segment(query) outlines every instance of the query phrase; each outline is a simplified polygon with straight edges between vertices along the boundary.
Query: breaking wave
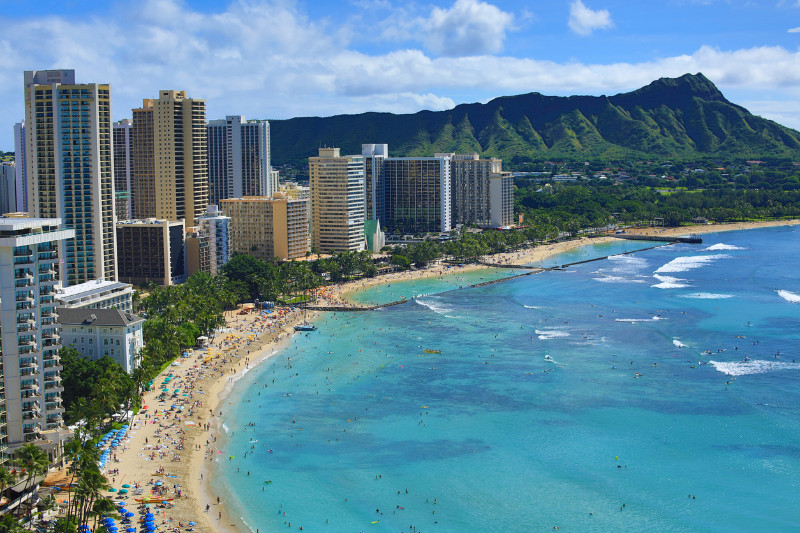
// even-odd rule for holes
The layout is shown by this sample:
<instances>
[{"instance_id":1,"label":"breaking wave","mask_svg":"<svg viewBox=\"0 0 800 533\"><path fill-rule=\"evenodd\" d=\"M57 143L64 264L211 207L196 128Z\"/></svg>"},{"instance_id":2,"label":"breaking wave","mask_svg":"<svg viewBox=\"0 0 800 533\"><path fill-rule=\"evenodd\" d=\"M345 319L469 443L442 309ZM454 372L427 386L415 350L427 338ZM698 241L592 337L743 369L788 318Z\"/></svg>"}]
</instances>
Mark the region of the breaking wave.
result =
<instances>
[{"instance_id":1,"label":"breaking wave","mask_svg":"<svg viewBox=\"0 0 800 533\"><path fill-rule=\"evenodd\" d=\"M789 302L794 303L800 303L800 295L789 291L783 290L776 290L777 294L782 298Z\"/></svg>"},{"instance_id":2,"label":"breaking wave","mask_svg":"<svg viewBox=\"0 0 800 533\"><path fill-rule=\"evenodd\" d=\"M731 376L739 376L753 374L759 374L782 370L796 370L800 369L800 363L793 363L764 360L749 360L751 361L726 362L708 361L718 371Z\"/></svg>"},{"instance_id":3,"label":"breaking wave","mask_svg":"<svg viewBox=\"0 0 800 533\"><path fill-rule=\"evenodd\" d=\"M718 259L728 258L731 256L724 254L714 254L710 255L684 256L675 258L655 271L656 274L665 273L670 273L685 272L694 269L699 268L704 265L712 262Z\"/></svg>"},{"instance_id":4,"label":"breaking wave","mask_svg":"<svg viewBox=\"0 0 800 533\"><path fill-rule=\"evenodd\" d=\"M723 299L735 297L733 295L727 294L721 294L702 292L697 293L693 293L680 296L684 298L699 299Z\"/></svg>"}]
</instances>

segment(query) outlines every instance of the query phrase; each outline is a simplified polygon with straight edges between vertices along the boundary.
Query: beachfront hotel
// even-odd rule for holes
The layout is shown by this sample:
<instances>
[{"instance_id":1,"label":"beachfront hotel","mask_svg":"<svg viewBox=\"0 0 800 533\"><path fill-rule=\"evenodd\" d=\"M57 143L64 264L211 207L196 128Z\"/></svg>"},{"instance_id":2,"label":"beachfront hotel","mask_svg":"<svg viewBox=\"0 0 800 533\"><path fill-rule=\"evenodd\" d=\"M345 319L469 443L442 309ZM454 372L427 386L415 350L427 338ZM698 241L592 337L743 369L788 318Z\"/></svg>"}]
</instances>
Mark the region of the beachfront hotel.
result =
<instances>
[{"instance_id":1,"label":"beachfront hotel","mask_svg":"<svg viewBox=\"0 0 800 533\"><path fill-rule=\"evenodd\" d=\"M207 234L208 238L209 257L208 258L208 270L204 270L215 276L219 274L221 268L227 263L231 256L230 238L231 232L231 219L223 214L217 205L209 205L205 213L199 218L198 223L199 227Z\"/></svg>"},{"instance_id":2,"label":"beachfront hotel","mask_svg":"<svg viewBox=\"0 0 800 533\"><path fill-rule=\"evenodd\" d=\"M111 89L109 84L76 83L74 70L24 71L25 113L25 157L29 214L36 218L58 218L63 220L64 227L75 230L75 237L61 242L65 270L61 280L66 286L99 278L116 279L114 224L114 190L112 160Z\"/></svg>"},{"instance_id":3,"label":"beachfront hotel","mask_svg":"<svg viewBox=\"0 0 800 533\"><path fill-rule=\"evenodd\" d=\"M57 288L55 298L59 307L89 309L118 309L125 312L132 312L132 302L133 288L131 284L112 280L99 279L67 287Z\"/></svg>"},{"instance_id":4,"label":"beachfront hotel","mask_svg":"<svg viewBox=\"0 0 800 533\"><path fill-rule=\"evenodd\" d=\"M2 393L0 397L0 449L7 447L12 450L26 443L41 440L43 432L59 428L62 423L62 388L59 374L62 369L58 353L61 346L55 296L59 280L57 266L60 260L59 250L65 241L75 237L75 229L62 229L60 219L43 219L16 217L0 217L0 346L2 365Z\"/></svg>"},{"instance_id":5,"label":"beachfront hotel","mask_svg":"<svg viewBox=\"0 0 800 533\"><path fill-rule=\"evenodd\" d=\"M386 233L409 234L435 233L449 231L451 227L450 157L401 157L399 158L385 158L381 160L382 166L379 173L383 191L383 210L376 213Z\"/></svg>"},{"instance_id":6,"label":"beachfront hotel","mask_svg":"<svg viewBox=\"0 0 800 533\"><path fill-rule=\"evenodd\" d=\"M246 120L244 116L228 116L224 119L213 120L208 123L207 132L208 176L210 187L211 201L216 204L223 199L247 196L269 196L278 191L277 174L272 171L270 159L270 134L269 123L265 120Z\"/></svg>"},{"instance_id":7,"label":"beachfront hotel","mask_svg":"<svg viewBox=\"0 0 800 533\"><path fill-rule=\"evenodd\" d=\"M133 209L132 217L139 219L155 218L173 221L185 220L188 226L194 225L208 205L209 184L208 179L207 134L205 119L205 100L187 98L185 91L161 90L157 99L144 99L142 107L133 110L133 124L131 132L132 176L131 188Z\"/></svg>"},{"instance_id":8,"label":"beachfront hotel","mask_svg":"<svg viewBox=\"0 0 800 533\"><path fill-rule=\"evenodd\" d=\"M124 119L118 122L113 123L114 180L115 186L115 207L117 220L127 220L131 218L131 137L133 123L132 119Z\"/></svg>"},{"instance_id":9,"label":"beachfront hotel","mask_svg":"<svg viewBox=\"0 0 800 533\"><path fill-rule=\"evenodd\" d=\"M63 345L73 347L86 359L97 360L103 357L109 357L119 364L128 374L138 366L138 355L144 344L142 326L145 319L137 315L116 309L59 308L58 312L61 329L61 338Z\"/></svg>"},{"instance_id":10,"label":"beachfront hotel","mask_svg":"<svg viewBox=\"0 0 800 533\"><path fill-rule=\"evenodd\" d=\"M186 280L185 237L185 226L183 220L175 221L149 219L122 221L117 224L119 281L139 285L150 282L165 286L181 283Z\"/></svg>"},{"instance_id":11,"label":"beachfront hotel","mask_svg":"<svg viewBox=\"0 0 800 533\"><path fill-rule=\"evenodd\" d=\"M319 148L318 156L309 158L309 177L311 208L310 234L312 247L320 252L359 251L365 249L364 229L365 211L365 192L364 159L361 155L340 156L340 148Z\"/></svg>"},{"instance_id":12,"label":"beachfront hotel","mask_svg":"<svg viewBox=\"0 0 800 533\"><path fill-rule=\"evenodd\" d=\"M269 261L274 259L289 260L304 257L309 250L308 217L308 198L291 198L281 193L276 193L271 197L249 197L225 199L220 202L222 211L229 217L231 226L230 239L231 254L246 254Z\"/></svg>"}]
</instances>

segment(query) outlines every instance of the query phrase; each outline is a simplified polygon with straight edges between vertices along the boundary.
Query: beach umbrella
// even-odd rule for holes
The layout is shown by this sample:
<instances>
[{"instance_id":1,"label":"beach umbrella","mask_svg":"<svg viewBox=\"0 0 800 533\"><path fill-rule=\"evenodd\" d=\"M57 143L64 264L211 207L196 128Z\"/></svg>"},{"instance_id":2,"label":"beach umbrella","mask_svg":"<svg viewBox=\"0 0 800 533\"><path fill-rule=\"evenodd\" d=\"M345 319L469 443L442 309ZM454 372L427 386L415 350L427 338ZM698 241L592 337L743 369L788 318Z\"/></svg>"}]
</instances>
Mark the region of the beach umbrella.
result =
<instances>
[{"instance_id":1,"label":"beach umbrella","mask_svg":"<svg viewBox=\"0 0 800 533\"><path fill-rule=\"evenodd\" d=\"M77 529L80 531L88 530L90 529L88 525L86 524L80 524Z\"/></svg>"},{"instance_id":2,"label":"beach umbrella","mask_svg":"<svg viewBox=\"0 0 800 533\"><path fill-rule=\"evenodd\" d=\"M126 532L130 533L134 533L136 532L136 528L134 527L128 527L127 529L126 527Z\"/></svg>"},{"instance_id":3,"label":"beach umbrella","mask_svg":"<svg viewBox=\"0 0 800 533\"><path fill-rule=\"evenodd\" d=\"M191 521L187 524L190 526L195 526L196 524L195 522Z\"/></svg>"},{"instance_id":4,"label":"beach umbrella","mask_svg":"<svg viewBox=\"0 0 800 533\"><path fill-rule=\"evenodd\" d=\"M154 486L160 486L164 484L160 481L158 481L154 483Z\"/></svg>"},{"instance_id":5,"label":"beach umbrella","mask_svg":"<svg viewBox=\"0 0 800 533\"><path fill-rule=\"evenodd\" d=\"M125 488L130 488L131 486L132 485L125 483L127 484L123 484L122 487Z\"/></svg>"},{"instance_id":6,"label":"beach umbrella","mask_svg":"<svg viewBox=\"0 0 800 533\"><path fill-rule=\"evenodd\" d=\"M133 512L127 511L124 514L124 515L126 518L130 518L134 516L135 514Z\"/></svg>"},{"instance_id":7,"label":"beach umbrella","mask_svg":"<svg viewBox=\"0 0 800 533\"><path fill-rule=\"evenodd\" d=\"M119 492L119 494L124 494L128 493L128 490L126 489L121 489L117 492Z\"/></svg>"},{"instance_id":8,"label":"beach umbrella","mask_svg":"<svg viewBox=\"0 0 800 533\"><path fill-rule=\"evenodd\" d=\"M109 492L117 492L117 489L112 487L112 488L109 489Z\"/></svg>"}]
</instances>

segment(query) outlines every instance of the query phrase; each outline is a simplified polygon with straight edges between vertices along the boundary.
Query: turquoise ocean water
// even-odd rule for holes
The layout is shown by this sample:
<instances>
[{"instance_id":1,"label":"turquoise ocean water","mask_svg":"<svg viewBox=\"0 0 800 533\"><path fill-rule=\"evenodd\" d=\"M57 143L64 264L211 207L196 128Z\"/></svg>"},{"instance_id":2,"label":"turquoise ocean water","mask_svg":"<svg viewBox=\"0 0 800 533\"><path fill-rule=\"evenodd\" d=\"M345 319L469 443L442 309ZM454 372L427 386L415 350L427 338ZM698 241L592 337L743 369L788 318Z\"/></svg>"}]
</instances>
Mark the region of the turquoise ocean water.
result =
<instances>
[{"instance_id":1,"label":"turquoise ocean water","mask_svg":"<svg viewBox=\"0 0 800 533\"><path fill-rule=\"evenodd\" d=\"M236 515L261 532L303 527L303 531L439 531L443 532L614 531L795 531L800 521L800 231L796 226L704 235L704 244L664 246L477 288L457 288L510 272L484 272L379 289L361 296L367 302L426 293L414 302L368 313L322 314L316 332L295 336L289 348L243 376L225 402L224 450L211 485ZM550 265L631 250L631 243L619 242L575 251Z\"/></svg>"}]
</instances>

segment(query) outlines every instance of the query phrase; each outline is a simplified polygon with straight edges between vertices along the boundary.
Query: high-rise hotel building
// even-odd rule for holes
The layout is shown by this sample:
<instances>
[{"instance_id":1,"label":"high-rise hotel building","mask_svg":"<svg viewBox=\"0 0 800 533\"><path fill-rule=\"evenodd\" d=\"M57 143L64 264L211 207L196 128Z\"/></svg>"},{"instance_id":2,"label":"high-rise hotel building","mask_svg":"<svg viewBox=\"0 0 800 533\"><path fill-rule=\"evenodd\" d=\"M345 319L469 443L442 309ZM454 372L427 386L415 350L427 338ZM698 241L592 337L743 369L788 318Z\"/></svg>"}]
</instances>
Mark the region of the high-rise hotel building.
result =
<instances>
[{"instance_id":1,"label":"high-rise hotel building","mask_svg":"<svg viewBox=\"0 0 800 533\"><path fill-rule=\"evenodd\" d=\"M309 158L309 177L311 208L310 230L312 247L321 252L358 251L365 249L364 227L365 213L365 190L364 159L362 155L354 155L340 156L340 148L319 148L319 156Z\"/></svg>"},{"instance_id":2,"label":"high-rise hotel building","mask_svg":"<svg viewBox=\"0 0 800 533\"><path fill-rule=\"evenodd\" d=\"M7 444L13 447L39 439L41 432L59 427L62 422L63 409L61 395L63 389L59 375L62 368L58 353L61 347L58 331L56 288L59 283L57 268L59 261L59 249L64 242L75 239L76 230L60 228L60 219L44 219L1 217L0 222L0 344L2 366L2 393L0 397L0 448ZM1 427L7 425L7 440Z\"/></svg>"},{"instance_id":3,"label":"high-rise hotel building","mask_svg":"<svg viewBox=\"0 0 800 533\"><path fill-rule=\"evenodd\" d=\"M270 155L270 132L269 123L264 120L245 120L245 116L228 116L224 119L210 121L207 127L208 142L208 167L211 199L213 204L217 204L221 199L238 198L245 196L262 196L271 197L274 192L278 192L277 175L271 170Z\"/></svg>"},{"instance_id":4,"label":"high-rise hotel building","mask_svg":"<svg viewBox=\"0 0 800 533\"><path fill-rule=\"evenodd\" d=\"M270 261L276 258L283 260L290 260L304 257L309 250L308 217L308 198L292 198L282 193L276 193L271 197L252 197L232 198L221 201L220 209L230 218L230 253L249 255Z\"/></svg>"},{"instance_id":5,"label":"high-rise hotel building","mask_svg":"<svg viewBox=\"0 0 800 533\"><path fill-rule=\"evenodd\" d=\"M131 135L133 123L131 119L124 119L118 122L113 123L114 178L115 188L115 200L117 220L128 220L131 216L131 169L132 165L131 142Z\"/></svg>"},{"instance_id":6,"label":"high-rise hotel building","mask_svg":"<svg viewBox=\"0 0 800 533\"><path fill-rule=\"evenodd\" d=\"M157 99L145 99L141 108L133 109L133 127L131 132L133 217L142 219L155 218L174 221L185 220L187 225L193 225L206 209L209 199L207 153L207 135L205 119L205 101L187 98L185 91L161 90Z\"/></svg>"},{"instance_id":7,"label":"high-rise hotel building","mask_svg":"<svg viewBox=\"0 0 800 533\"><path fill-rule=\"evenodd\" d=\"M24 72L25 106L25 155L28 207L31 216L37 218L61 218L65 228L74 229L74 237L62 242L65 273L61 277L66 286L100 278L116 279L114 192L112 160L111 101L111 85L94 83L76 84L74 70L45 70Z\"/></svg>"}]
</instances>

